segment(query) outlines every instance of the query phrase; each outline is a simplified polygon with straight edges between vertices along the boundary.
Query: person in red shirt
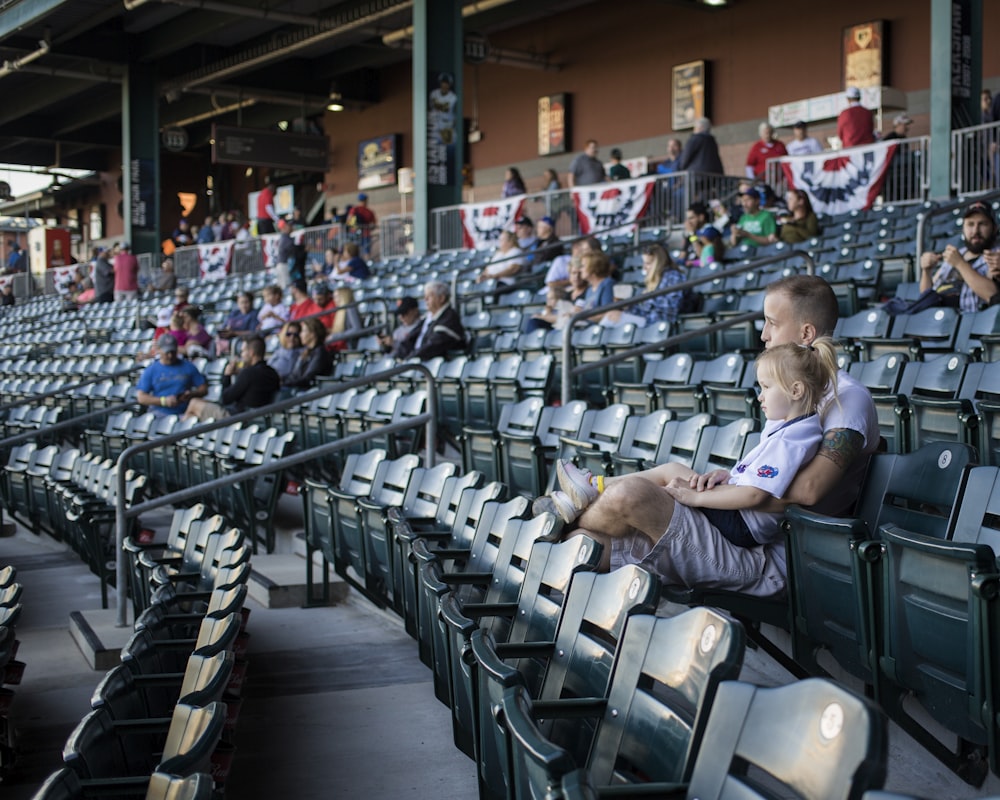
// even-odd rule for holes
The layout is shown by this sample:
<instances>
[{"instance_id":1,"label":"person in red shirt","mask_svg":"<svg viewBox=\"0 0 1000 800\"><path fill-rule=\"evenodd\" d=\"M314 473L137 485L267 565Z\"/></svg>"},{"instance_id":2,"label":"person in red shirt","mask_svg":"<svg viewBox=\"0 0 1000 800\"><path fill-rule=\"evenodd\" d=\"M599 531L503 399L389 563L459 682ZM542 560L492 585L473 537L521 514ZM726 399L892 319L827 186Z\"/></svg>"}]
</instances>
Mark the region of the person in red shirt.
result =
<instances>
[{"instance_id":1,"label":"person in red shirt","mask_svg":"<svg viewBox=\"0 0 1000 800\"><path fill-rule=\"evenodd\" d=\"M860 104L861 94L857 87L849 87L846 92L848 106L839 114L837 124L837 134L841 142L841 146L845 148L874 143L875 139L874 134L874 119L871 111Z\"/></svg>"},{"instance_id":2,"label":"person in red shirt","mask_svg":"<svg viewBox=\"0 0 1000 800\"><path fill-rule=\"evenodd\" d=\"M138 294L138 283L139 265L137 257L132 253L129 242L123 242L114 258L114 301L137 299Z\"/></svg>"},{"instance_id":3,"label":"person in red shirt","mask_svg":"<svg viewBox=\"0 0 1000 800\"><path fill-rule=\"evenodd\" d=\"M376 222L376 215L368 206L368 196L362 192L358 197L358 202L349 208L346 215L347 234L350 239L358 244L365 257L370 255L372 235Z\"/></svg>"},{"instance_id":4,"label":"person in red shirt","mask_svg":"<svg viewBox=\"0 0 1000 800\"><path fill-rule=\"evenodd\" d=\"M257 234L262 235L276 232L275 223L277 219L277 215L274 208L274 194L271 184L271 178L269 176L265 178L265 184L262 190L258 193L256 204Z\"/></svg>"},{"instance_id":5,"label":"person in red shirt","mask_svg":"<svg viewBox=\"0 0 1000 800\"><path fill-rule=\"evenodd\" d=\"M751 147L747 157L745 171L748 178L765 181L766 162L770 159L787 155L787 150L782 142L774 138L774 129L768 122L762 122L759 127L759 138Z\"/></svg>"},{"instance_id":6,"label":"person in red shirt","mask_svg":"<svg viewBox=\"0 0 1000 800\"><path fill-rule=\"evenodd\" d=\"M334 323L336 304L333 300L330 288L324 283L317 283L312 288L312 298L307 293L305 280L299 279L291 283L293 303L290 309L290 320L298 320L325 311L331 312L319 318L326 328L330 329Z\"/></svg>"}]
</instances>

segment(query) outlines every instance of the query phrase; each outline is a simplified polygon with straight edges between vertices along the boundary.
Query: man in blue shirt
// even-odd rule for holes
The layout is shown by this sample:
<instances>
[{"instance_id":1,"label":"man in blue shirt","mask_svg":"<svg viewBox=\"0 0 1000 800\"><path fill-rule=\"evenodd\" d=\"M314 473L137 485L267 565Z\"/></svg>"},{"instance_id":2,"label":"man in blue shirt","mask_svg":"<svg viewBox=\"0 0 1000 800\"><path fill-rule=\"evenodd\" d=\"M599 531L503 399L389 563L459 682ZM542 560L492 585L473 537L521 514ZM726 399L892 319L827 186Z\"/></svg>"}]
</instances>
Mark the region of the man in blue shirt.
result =
<instances>
[{"instance_id":1,"label":"man in blue shirt","mask_svg":"<svg viewBox=\"0 0 1000 800\"><path fill-rule=\"evenodd\" d=\"M158 359L150 364L143 372L137 384L137 399L139 403L150 408L153 412L161 415L172 414L183 414L187 408L189 400L195 397L204 397L207 393L208 386L205 378L191 362L179 359L177 339L172 335L166 332L158 338L156 344L159 354Z\"/></svg>"}]
</instances>

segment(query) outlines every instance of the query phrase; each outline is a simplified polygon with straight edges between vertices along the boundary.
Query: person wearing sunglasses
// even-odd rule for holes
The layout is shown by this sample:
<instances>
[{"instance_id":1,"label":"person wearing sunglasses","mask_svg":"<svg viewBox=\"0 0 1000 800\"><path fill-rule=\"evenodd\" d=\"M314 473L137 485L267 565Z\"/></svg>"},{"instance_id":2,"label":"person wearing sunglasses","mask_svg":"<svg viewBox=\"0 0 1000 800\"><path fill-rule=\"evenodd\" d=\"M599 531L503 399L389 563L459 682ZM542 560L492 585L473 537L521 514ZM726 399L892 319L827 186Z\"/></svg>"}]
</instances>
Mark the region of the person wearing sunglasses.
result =
<instances>
[{"instance_id":1,"label":"person wearing sunglasses","mask_svg":"<svg viewBox=\"0 0 1000 800\"><path fill-rule=\"evenodd\" d=\"M279 337L279 348L267 359L267 364L274 369L282 380L288 378L298 361L303 349L300 337L300 325L296 322L289 322L282 327Z\"/></svg>"}]
</instances>

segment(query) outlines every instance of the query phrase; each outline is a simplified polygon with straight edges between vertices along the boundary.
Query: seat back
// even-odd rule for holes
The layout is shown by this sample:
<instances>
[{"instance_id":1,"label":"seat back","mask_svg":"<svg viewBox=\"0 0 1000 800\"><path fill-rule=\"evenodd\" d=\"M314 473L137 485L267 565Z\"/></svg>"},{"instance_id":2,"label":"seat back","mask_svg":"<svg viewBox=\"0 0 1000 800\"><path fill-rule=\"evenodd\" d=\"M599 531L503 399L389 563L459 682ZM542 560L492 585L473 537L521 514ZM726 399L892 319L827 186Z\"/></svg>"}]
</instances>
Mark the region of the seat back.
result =
<instances>
[{"instance_id":1,"label":"seat back","mask_svg":"<svg viewBox=\"0 0 1000 800\"><path fill-rule=\"evenodd\" d=\"M149 800L211 800L214 796L215 789L213 780L211 775L204 773L196 773L181 777L170 775L164 772L154 772L150 777L145 798Z\"/></svg>"},{"instance_id":2,"label":"seat back","mask_svg":"<svg viewBox=\"0 0 1000 800\"><path fill-rule=\"evenodd\" d=\"M186 776L196 772L211 773L211 756L221 738L226 719L226 705L220 702L213 702L202 708L179 703L174 710L158 770L172 775Z\"/></svg>"},{"instance_id":3,"label":"seat back","mask_svg":"<svg viewBox=\"0 0 1000 800\"><path fill-rule=\"evenodd\" d=\"M864 699L826 679L808 679L774 688L763 688L735 681L720 684L688 788L688 797L715 800L726 798L769 798L777 796L763 786L785 786L785 794L811 800L837 797L854 798L869 788L881 788L885 779L888 744L887 724L880 711Z\"/></svg>"}]
</instances>

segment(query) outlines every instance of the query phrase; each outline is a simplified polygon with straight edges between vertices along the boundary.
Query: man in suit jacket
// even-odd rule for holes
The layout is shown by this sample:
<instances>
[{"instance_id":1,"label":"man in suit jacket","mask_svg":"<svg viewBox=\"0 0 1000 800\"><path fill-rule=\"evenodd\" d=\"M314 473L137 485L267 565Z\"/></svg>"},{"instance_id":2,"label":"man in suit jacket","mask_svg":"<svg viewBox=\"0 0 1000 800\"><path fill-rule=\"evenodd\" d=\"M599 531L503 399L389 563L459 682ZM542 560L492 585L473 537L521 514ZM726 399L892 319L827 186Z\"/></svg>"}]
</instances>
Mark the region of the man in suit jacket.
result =
<instances>
[{"instance_id":1,"label":"man in suit jacket","mask_svg":"<svg viewBox=\"0 0 1000 800\"><path fill-rule=\"evenodd\" d=\"M711 133L711 123L708 118L702 117L695 122L694 132L685 144L680 156L678 170L709 174L723 175L724 171L719 152L717 141Z\"/></svg>"},{"instance_id":2,"label":"man in suit jacket","mask_svg":"<svg viewBox=\"0 0 1000 800\"><path fill-rule=\"evenodd\" d=\"M417 358L424 361L440 356L446 356L450 352L464 349L466 342L464 329L458 312L451 306L448 287L444 282L432 281L425 285L424 294L427 312L421 325L417 326L399 349L398 354L400 359Z\"/></svg>"}]
</instances>

